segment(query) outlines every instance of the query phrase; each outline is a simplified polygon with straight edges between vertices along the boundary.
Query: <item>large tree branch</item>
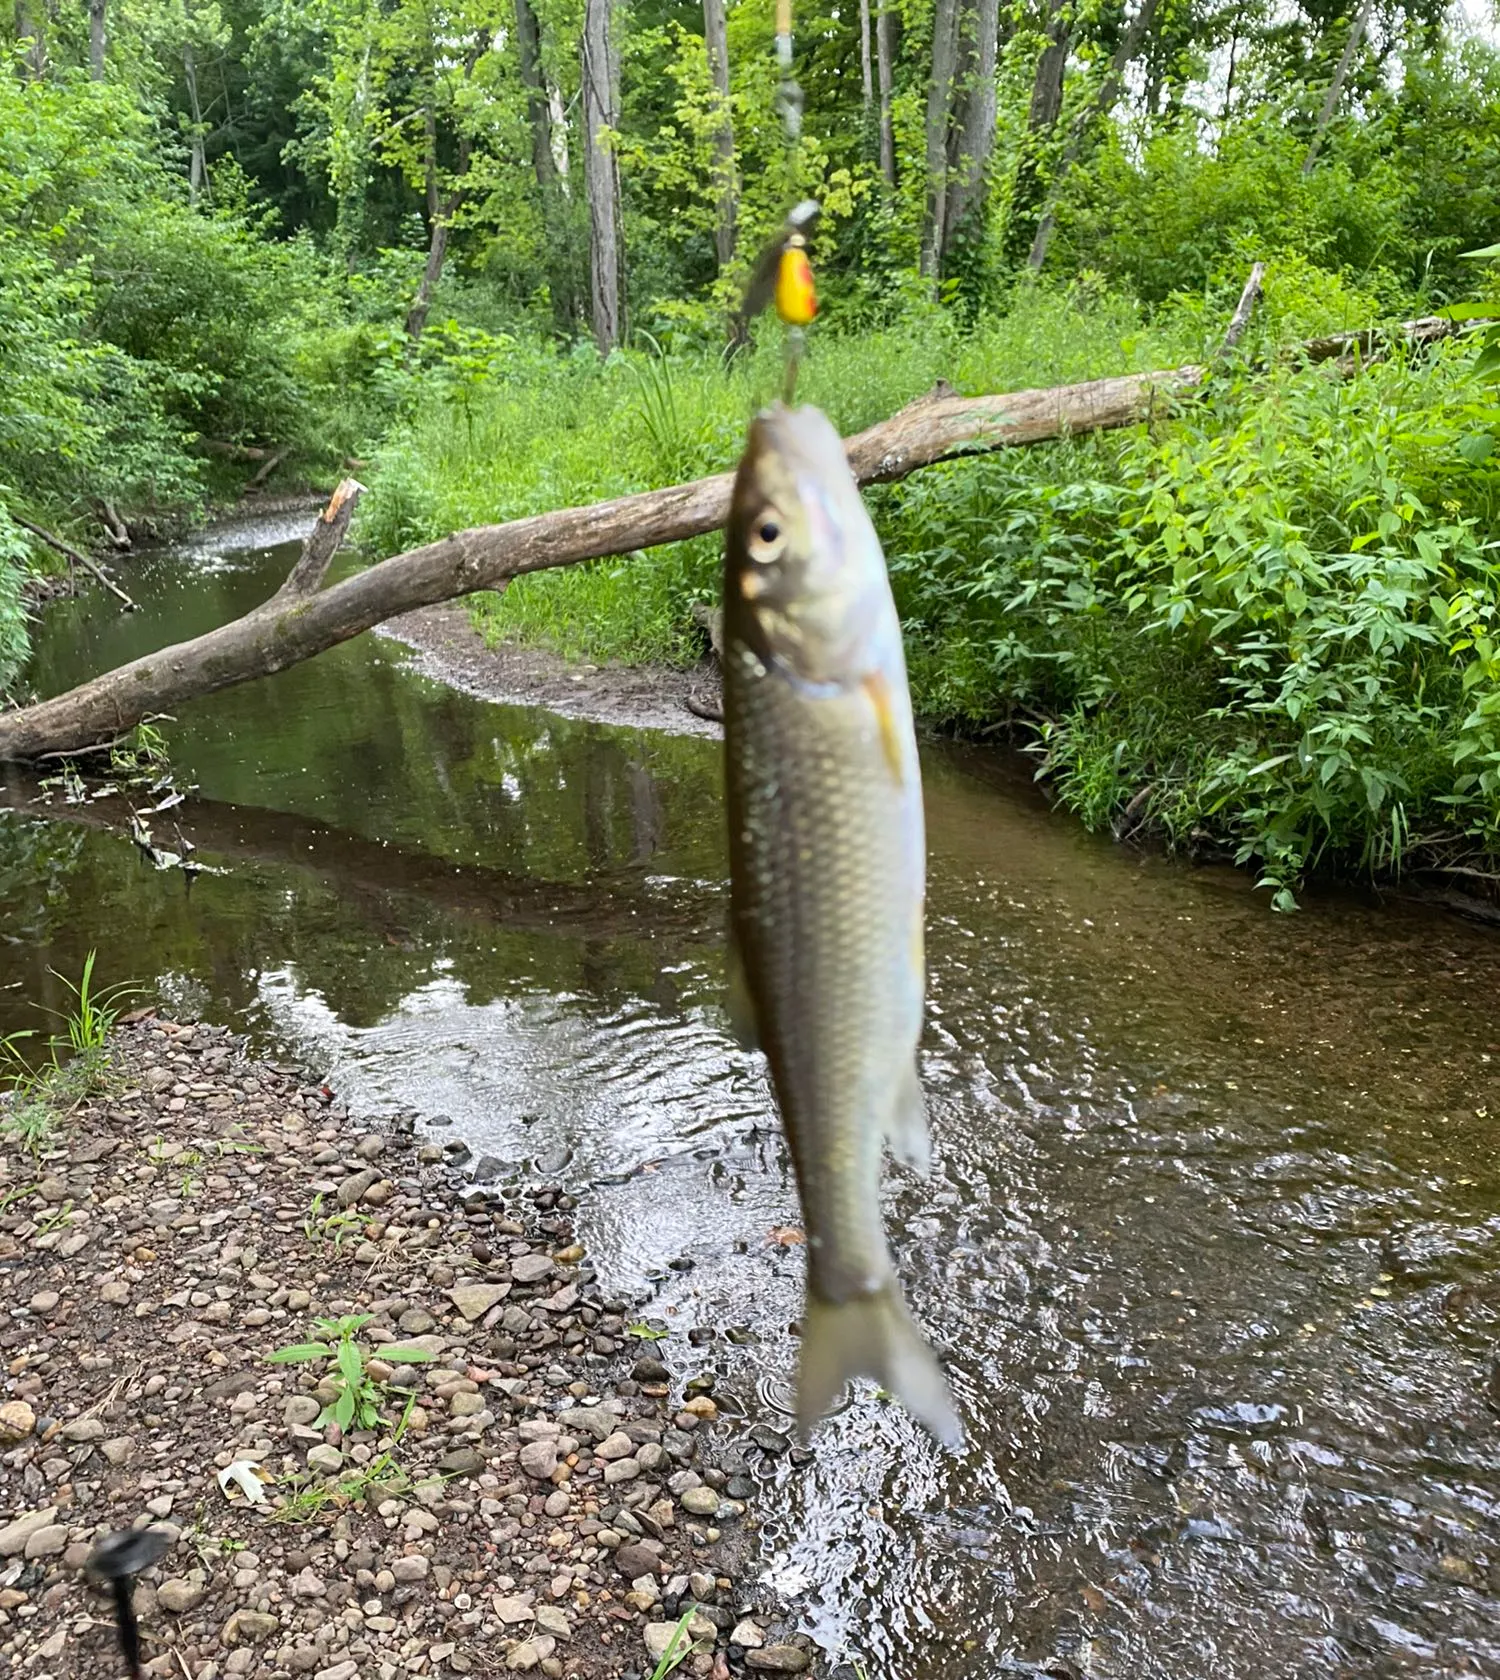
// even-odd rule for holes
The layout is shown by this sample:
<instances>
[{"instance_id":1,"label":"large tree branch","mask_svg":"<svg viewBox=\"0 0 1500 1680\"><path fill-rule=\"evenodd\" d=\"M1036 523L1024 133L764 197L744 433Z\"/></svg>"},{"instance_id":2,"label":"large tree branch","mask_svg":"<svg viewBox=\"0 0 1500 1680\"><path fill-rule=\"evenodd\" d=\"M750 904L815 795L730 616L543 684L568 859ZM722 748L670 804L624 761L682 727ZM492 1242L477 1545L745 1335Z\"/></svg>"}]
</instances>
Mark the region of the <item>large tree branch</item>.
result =
<instances>
[{"instance_id":1,"label":"large tree branch","mask_svg":"<svg viewBox=\"0 0 1500 1680\"><path fill-rule=\"evenodd\" d=\"M346 480L319 522L335 540L314 550L317 530L285 586L269 601L247 615L197 638L145 656L52 699L0 715L0 761L32 761L47 753L79 752L116 737L151 713L169 712L183 701L284 669L402 613L479 590L502 588L511 578L700 536L722 527L728 512L733 474L725 473L690 483L463 531L378 563L325 589L316 588L338 542L332 529L358 489ZM962 397L943 385L845 443L851 468L861 484L896 480L931 464L957 457L1135 424L1198 388L1209 374L1200 366L999 395ZM1305 352L1316 359L1378 348L1371 335L1349 334L1309 344ZM1462 329L1447 321L1421 320L1390 330L1389 338L1422 344Z\"/></svg>"}]
</instances>

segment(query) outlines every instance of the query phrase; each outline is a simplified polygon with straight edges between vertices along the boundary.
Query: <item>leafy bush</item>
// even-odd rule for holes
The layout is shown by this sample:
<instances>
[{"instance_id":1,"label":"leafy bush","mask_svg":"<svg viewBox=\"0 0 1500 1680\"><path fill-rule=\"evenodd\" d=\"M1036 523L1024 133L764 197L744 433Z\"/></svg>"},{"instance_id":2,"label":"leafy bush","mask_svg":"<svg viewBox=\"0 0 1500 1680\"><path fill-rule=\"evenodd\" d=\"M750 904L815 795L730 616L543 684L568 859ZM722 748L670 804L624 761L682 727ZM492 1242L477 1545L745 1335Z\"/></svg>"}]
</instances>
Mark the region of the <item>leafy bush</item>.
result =
<instances>
[{"instance_id":1,"label":"leafy bush","mask_svg":"<svg viewBox=\"0 0 1500 1680\"><path fill-rule=\"evenodd\" d=\"M918 702L928 714L971 724L1006 716L1033 721L1043 769L1090 824L1102 826L1132 802L1174 842L1210 837L1257 861L1284 908L1299 875L1316 861L1390 870L1411 854L1500 844L1500 468L1494 442L1499 416L1472 379L1471 352L1455 346L1421 362L1396 357L1347 382L1330 368L1284 368L1193 402L1161 436L1106 440L951 466L886 492L882 523L913 643Z\"/></svg>"}]
</instances>

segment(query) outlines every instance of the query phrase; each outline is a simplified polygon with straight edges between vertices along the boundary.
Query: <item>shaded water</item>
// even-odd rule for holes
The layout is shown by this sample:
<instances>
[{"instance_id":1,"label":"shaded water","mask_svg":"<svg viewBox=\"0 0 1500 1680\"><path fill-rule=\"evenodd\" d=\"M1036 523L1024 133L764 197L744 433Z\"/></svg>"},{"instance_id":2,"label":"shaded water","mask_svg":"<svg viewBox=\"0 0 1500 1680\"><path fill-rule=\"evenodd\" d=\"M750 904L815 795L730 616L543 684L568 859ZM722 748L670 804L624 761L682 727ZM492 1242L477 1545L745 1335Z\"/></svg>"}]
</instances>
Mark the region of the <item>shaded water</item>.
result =
<instances>
[{"instance_id":1,"label":"shaded water","mask_svg":"<svg viewBox=\"0 0 1500 1680\"><path fill-rule=\"evenodd\" d=\"M1190 870L1097 843L1042 808L1021 774L982 752L935 746L925 753L931 856L931 1006L923 1066L937 1149L930 1183L892 1176L890 1222L914 1309L945 1351L971 1435L964 1455L944 1456L867 1387L822 1433L810 1467L767 1456L765 1570L828 1649L894 1680L1046 1674L1268 1680L1275 1676L1500 1675L1500 1448L1489 1390L1500 1255L1500 941L1460 922L1330 896L1279 919L1234 874ZM216 874L155 873L127 841L89 824L0 815L0 1031L14 1025L98 944L103 979L133 977L316 1060L356 1107L446 1116L475 1149L581 1188L583 1235L609 1284L654 1292L675 1369L712 1369L755 1421L779 1422L765 1378L790 1375L802 1258L767 1239L797 1212L762 1068L732 1046L718 1004L723 862L714 743L589 725L464 698L413 675L395 646L367 637L308 665L194 705L170 731L177 766L202 789L182 820ZM130 585L147 610L124 620L95 598L51 609L34 669L43 690L228 617L266 594L290 563L289 529L232 532L141 563Z\"/></svg>"}]
</instances>

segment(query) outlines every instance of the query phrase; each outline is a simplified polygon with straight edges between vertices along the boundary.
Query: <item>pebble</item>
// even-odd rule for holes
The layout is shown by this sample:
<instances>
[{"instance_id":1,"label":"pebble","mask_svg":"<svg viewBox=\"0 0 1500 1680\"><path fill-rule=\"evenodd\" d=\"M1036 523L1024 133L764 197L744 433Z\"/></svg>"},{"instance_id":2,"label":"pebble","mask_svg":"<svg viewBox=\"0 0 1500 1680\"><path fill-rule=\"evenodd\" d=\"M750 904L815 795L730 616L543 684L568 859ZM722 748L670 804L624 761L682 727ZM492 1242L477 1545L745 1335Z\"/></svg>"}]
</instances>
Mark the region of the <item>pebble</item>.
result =
<instances>
[{"instance_id":1,"label":"pebble","mask_svg":"<svg viewBox=\"0 0 1500 1680\"><path fill-rule=\"evenodd\" d=\"M381 1176L377 1169L369 1168L362 1171L349 1175L340 1182L337 1189L336 1197L340 1207L346 1209L352 1208L380 1180Z\"/></svg>"},{"instance_id":2,"label":"pebble","mask_svg":"<svg viewBox=\"0 0 1500 1680\"><path fill-rule=\"evenodd\" d=\"M476 1393L460 1392L453 1395L448 1403L450 1415L457 1417L465 1417L478 1415L486 1410L486 1403L483 1397Z\"/></svg>"},{"instance_id":3,"label":"pebble","mask_svg":"<svg viewBox=\"0 0 1500 1680\"><path fill-rule=\"evenodd\" d=\"M531 1253L519 1257L511 1263L512 1278L517 1282L525 1284L533 1284L550 1275L555 1269L552 1259L543 1254Z\"/></svg>"},{"instance_id":4,"label":"pebble","mask_svg":"<svg viewBox=\"0 0 1500 1680\"><path fill-rule=\"evenodd\" d=\"M634 1458L624 1458L605 1465L603 1479L608 1486L635 1480L641 1473L641 1464Z\"/></svg>"},{"instance_id":5,"label":"pebble","mask_svg":"<svg viewBox=\"0 0 1500 1680\"><path fill-rule=\"evenodd\" d=\"M558 1465L558 1453L556 1441L550 1438L528 1442L522 1446L519 1456L520 1467L528 1475L538 1480L548 1480Z\"/></svg>"},{"instance_id":6,"label":"pebble","mask_svg":"<svg viewBox=\"0 0 1500 1680\"><path fill-rule=\"evenodd\" d=\"M632 1581L643 1575L656 1576L660 1570L660 1556L656 1548L643 1542L621 1545L615 1553L614 1562L620 1573Z\"/></svg>"},{"instance_id":7,"label":"pebble","mask_svg":"<svg viewBox=\"0 0 1500 1680\"><path fill-rule=\"evenodd\" d=\"M430 1570L429 1559L419 1554L397 1558L390 1567L396 1583L410 1583L426 1578Z\"/></svg>"},{"instance_id":8,"label":"pebble","mask_svg":"<svg viewBox=\"0 0 1500 1680\"><path fill-rule=\"evenodd\" d=\"M730 1643L738 1645L748 1650L758 1648L764 1645L765 1637L763 1631L754 1621L747 1617L739 1621L734 1627L729 1636Z\"/></svg>"},{"instance_id":9,"label":"pebble","mask_svg":"<svg viewBox=\"0 0 1500 1680\"><path fill-rule=\"evenodd\" d=\"M811 1665L811 1658L807 1652L798 1647L787 1644L781 1644L748 1650L746 1660L747 1666L754 1670L790 1674L801 1673Z\"/></svg>"},{"instance_id":10,"label":"pebble","mask_svg":"<svg viewBox=\"0 0 1500 1680\"><path fill-rule=\"evenodd\" d=\"M34 1410L27 1402L17 1400L0 1405L0 1441L13 1442L24 1440L33 1434L36 1426L36 1416Z\"/></svg>"},{"instance_id":11,"label":"pebble","mask_svg":"<svg viewBox=\"0 0 1500 1680\"><path fill-rule=\"evenodd\" d=\"M448 1293L463 1318L471 1322L481 1318L510 1293L511 1285L507 1283L465 1285L451 1289Z\"/></svg>"},{"instance_id":12,"label":"pebble","mask_svg":"<svg viewBox=\"0 0 1500 1680\"><path fill-rule=\"evenodd\" d=\"M298 1426L311 1426L322 1410L321 1403L310 1395L296 1395L288 1399L283 1410L284 1421L289 1427Z\"/></svg>"},{"instance_id":13,"label":"pebble","mask_svg":"<svg viewBox=\"0 0 1500 1680\"><path fill-rule=\"evenodd\" d=\"M61 1297L58 1292L51 1290L44 1290L38 1292L31 1297L28 1303L30 1310L39 1314L49 1314L59 1305Z\"/></svg>"},{"instance_id":14,"label":"pebble","mask_svg":"<svg viewBox=\"0 0 1500 1680\"><path fill-rule=\"evenodd\" d=\"M172 1613L181 1614L193 1609L205 1598L205 1585L182 1578L171 1578L161 1583L156 1592L157 1604Z\"/></svg>"},{"instance_id":15,"label":"pebble","mask_svg":"<svg viewBox=\"0 0 1500 1680\"><path fill-rule=\"evenodd\" d=\"M720 1502L718 1493L714 1489L704 1486L695 1486L689 1488L680 1495L680 1503L685 1510L694 1515L703 1516L713 1515L717 1510Z\"/></svg>"},{"instance_id":16,"label":"pebble","mask_svg":"<svg viewBox=\"0 0 1500 1680\"><path fill-rule=\"evenodd\" d=\"M0 1557L17 1557L25 1551L25 1545L38 1529L45 1529L58 1512L54 1504L43 1510L32 1510L5 1525L0 1531Z\"/></svg>"},{"instance_id":17,"label":"pebble","mask_svg":"<svg viewBox=\"0 0 1500 1680\"><path fill-rule=\"evenodd\" d=\"M34 1528L27 1537L24 1544L24 1556L29 1559L55 1555L63 1551L67 1544L68 1528L61 1524L49 1524Z\"/></svg>"},{"instance_id":18,"label":"pebble","mask_svg":"<svg viewBox=\"0 0 1500 1680\"><path fill-rule=\"evenodd\" d=\"M308 1467L318 1473L327 1476L336 1475L343 1466L343 1454L339 1448L326 1444L322 1444L312 1448L307 1455Z\"/></svg>"},{"instance_id":19,"label":"pebble","mask_svg":"<svg viewBox=\"0 0 1500 1680\"><path fill-rule=\"evenodd\" d=\"M280 1628L279 1618L273 1614L241 1608L235 1611L224 1624L221 1633L221 1640L227 1646L233 1647L243 1642L258 1642L268 1638Z\"/></svg>"}]
</instances>

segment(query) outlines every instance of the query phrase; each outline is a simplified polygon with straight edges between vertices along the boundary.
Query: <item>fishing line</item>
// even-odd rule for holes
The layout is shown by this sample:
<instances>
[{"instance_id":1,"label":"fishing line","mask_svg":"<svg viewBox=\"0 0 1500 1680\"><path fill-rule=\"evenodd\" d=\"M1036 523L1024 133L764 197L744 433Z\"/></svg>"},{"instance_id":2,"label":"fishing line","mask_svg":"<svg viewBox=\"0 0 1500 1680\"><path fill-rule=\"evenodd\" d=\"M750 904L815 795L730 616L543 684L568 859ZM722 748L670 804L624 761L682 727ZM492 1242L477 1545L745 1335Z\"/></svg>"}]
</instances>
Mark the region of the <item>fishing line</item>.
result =
<instances>
[{"instance_id":1,"label":"fishing line","mask_svg":"<svg viewBox=\"0 0 1500 1680\"><path fill-rule=\"evenodd\" d=\"M807 251L808 236L821 210L818 202L804 199L790 211L783 227L761 252L751 276L740 315L743 327L772 301L786 331L783 399L789 406L793 401L797 375L806 346L806 329L818 312L815 285ZM776 0L775 53L779 76L776 99L785 134L788 180L794 176L802 129L804 96L793 69L793 0Z\"/></svg>"}]
</instances>

